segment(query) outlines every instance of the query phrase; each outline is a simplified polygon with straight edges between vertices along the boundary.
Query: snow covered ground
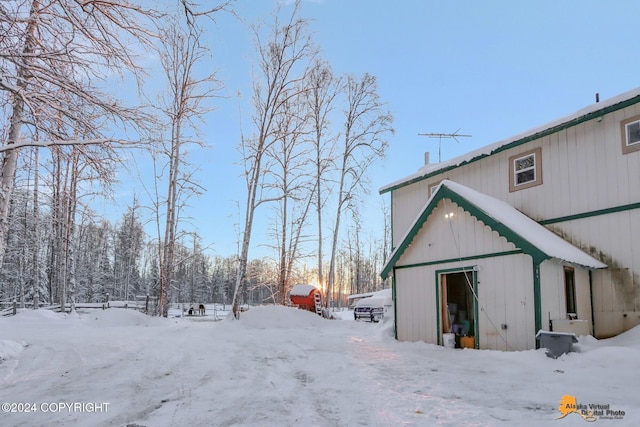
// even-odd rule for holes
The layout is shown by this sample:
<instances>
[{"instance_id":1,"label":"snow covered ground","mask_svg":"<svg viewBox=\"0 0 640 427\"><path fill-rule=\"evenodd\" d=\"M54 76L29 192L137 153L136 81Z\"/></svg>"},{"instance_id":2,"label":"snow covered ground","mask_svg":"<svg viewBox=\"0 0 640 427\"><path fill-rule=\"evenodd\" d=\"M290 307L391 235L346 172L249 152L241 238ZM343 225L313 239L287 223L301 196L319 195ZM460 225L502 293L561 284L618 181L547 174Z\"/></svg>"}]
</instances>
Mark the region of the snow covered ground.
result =
<instances>
[{"instance_id":1,"label":"snow covered ground","mask_svg":"<svg viewBox=\"0 0 640 427\"><path fill-rule=\"evenodd\" d=\"M253 307L239 319L214 322L207 318L155 318L127 309L90 310L66 316L46 310L20 311L17 316L0 318L0 378L1 426L432 426L540 426L580 426L588 422L576 412L560 419L559 403L563 396L574 397L578 405L602 405L618 415L594 415L597 424L616 426L640 426L640 327L607 341L582 336L578 352L551 359L542 351L506 352L450 349L422 343L400 343L392 339L389 323L375 324L351 321L352 312L344 312L345 320L325 320L311 313L284 307Z\"/></svg>"}]
</instances>

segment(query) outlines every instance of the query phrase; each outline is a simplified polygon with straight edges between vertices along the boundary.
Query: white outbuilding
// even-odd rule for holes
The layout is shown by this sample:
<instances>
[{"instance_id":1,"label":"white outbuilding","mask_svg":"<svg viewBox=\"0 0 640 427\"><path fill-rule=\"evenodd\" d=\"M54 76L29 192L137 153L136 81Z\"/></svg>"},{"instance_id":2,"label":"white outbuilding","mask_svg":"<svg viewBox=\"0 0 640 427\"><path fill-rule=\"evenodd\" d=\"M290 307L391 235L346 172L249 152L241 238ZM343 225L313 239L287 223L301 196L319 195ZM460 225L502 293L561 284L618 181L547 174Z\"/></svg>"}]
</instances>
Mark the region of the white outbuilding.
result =
<instances>
[{"instance_id":1,"label":"white outbuilding","mask_svg":"<svg viewBox=\"0 0 640 427\"><path fill-rule=\"evenodd\" d=\"M591 307L589 297L589 270L607 267L603 263L593 258L506 203L446 179L440 183L392 254L383 274L384 278L394 269L397 338L404 341L421 341L442 344L442 334L453 333L461 337L470 337L474 348L519 350L535 348L535 331L550 326L552 319L566 319L564 302L565 282L569 274L577 295L574 317L590 323Z\"/></svg>"},{"instance_id":2,"label":"white outbuilding","mask_svg":"<svg viewBox=\"0 0 640 427\"><path fill-rule=\"evenodd\" d=\"M520 350L536 348L536 332L546 330L590 334L600 338L613 336L640 324L640 150L640 88L602 102L598 102L575 113L512 138L495 143L446 162L424 165L415 173L384 187L379 192L391 194L393 252L382 272L383 278L391 277L394 300L396 336L399 340L444 344L443 334L455 334L458 346L488 349Z\"/></svg>"}]
</instances>

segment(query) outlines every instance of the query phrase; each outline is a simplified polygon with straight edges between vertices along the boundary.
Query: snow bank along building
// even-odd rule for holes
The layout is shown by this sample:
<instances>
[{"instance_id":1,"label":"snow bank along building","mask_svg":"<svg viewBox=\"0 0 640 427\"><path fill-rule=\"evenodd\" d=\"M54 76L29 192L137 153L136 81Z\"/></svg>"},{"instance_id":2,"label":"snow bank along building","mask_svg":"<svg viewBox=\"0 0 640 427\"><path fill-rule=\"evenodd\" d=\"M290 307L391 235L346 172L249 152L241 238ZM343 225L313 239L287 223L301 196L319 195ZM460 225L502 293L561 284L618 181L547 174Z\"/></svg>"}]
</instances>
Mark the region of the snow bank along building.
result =
<instances>
[{"instance_id":1,"label":"snow bank along building","mask_svg":"<svg viewBox=\"0 0 640 427\"><path fill-rule=\"evenodd\" d=\"M381 275L392 278L395 306L396 337L400 340L443 344L443 334L452 332L465 337L466 345L484 349L522 350L536 347L535 335L539 329L591 334L600 339L618 334L640 324L640 92L639 88L602 102L598 102L573 114L512 138L487 146L446 162L425 165L414 174L383 187L379 192L391 194L393 252Z\"/></svg>"}]
</instances>

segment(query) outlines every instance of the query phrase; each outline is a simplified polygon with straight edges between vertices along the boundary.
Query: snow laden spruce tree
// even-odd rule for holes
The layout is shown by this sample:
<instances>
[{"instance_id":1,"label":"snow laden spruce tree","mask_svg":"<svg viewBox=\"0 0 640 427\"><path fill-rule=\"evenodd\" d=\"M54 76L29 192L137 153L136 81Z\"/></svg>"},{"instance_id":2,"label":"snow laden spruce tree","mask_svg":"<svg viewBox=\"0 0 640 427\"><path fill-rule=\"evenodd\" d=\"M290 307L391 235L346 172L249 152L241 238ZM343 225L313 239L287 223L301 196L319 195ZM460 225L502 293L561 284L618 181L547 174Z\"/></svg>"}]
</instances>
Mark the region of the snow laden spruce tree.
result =
<instances>
[{"instance_id":1,"label":"snow laden spruce tree","mask_svg":"<svg viewBox=\"0 0 640 427\"><path fill-rule=\"evenodd\" d=\"M127 208L127 212L123 214L120 226L115 232L114 243L114 272L115 276L114 287L114 297L126 301L130 301L140 290L140 279L139 262L142 256L142 252L144 240L144 230L143 226L139 220L139 213L140 207L136 199L134 198L132 205Z\"/></svg>"}]
</instances>

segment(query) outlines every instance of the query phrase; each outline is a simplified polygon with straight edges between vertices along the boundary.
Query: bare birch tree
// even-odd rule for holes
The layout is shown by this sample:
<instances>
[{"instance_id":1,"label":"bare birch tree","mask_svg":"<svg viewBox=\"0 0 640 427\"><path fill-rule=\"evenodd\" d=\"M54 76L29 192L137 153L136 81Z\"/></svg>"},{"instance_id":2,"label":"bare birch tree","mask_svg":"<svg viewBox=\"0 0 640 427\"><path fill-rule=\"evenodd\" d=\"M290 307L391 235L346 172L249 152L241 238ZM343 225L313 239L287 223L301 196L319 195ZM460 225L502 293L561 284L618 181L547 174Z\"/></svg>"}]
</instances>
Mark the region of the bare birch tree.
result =
<instances>
[{"instance_id":1,"label":"bare birch tree","mask_svg":"<svg viewBox=\"0 0 640 427\"><path fill-rule=\"evenodd\" d=\"M328 295L331 296L334 288L336 257L337 253L340 227L343 213L349 208L355 208L358 195L366 191L366 174L371 164L384 156L388 144L386 138L393 132L392 125L393 117L384 110L384 106L379 99L376 78L370 74L365 74L359 79L349 74L346 78L344 88L346 100L346 107L344 111L344 133L342 137L342 144L338 157L339 179L337 193L337 205L334 222L328 281Z\"/></svg>"},{"instance_id":2,"label":"bare birch tree","mask_svg":"<svg viewBox=\"0 0 640 427\"><path fill-rule=\"evenodd\" d=\"M314 197L318 235L317 258L318 281L321 286L325 285L323 266L324 261L323 250L323 209L329 197L328 181L331 170L335 167L334 162L337 135L332 134L330 117L336 105L336 98L340 91L340 80L334 76L329 65L322 61L316 60L308 75L308 88L304 95L305 102L308 112L308 118L311 129L311 140L313 147L314 179L315 193Z\"/></svg>"},{"instance_id":3,"label":"bare birch tree","mask_svg":"<svg viewBox=\"0 0 640 427\"><path fill-rule=\"evenodd\" d=\"M24 131L41 130L41 143L47 144L46 139L60 140L55 133L49 133L55 128L45 123L51 119L75 125L80 124L82 129L91 129L105 141L113 139L105 134L105 119L116 126L142 125L148 118L137 109L130 108L99 90L96 84L128 71L138 76L141 70L136 66L135 54L141 44L148 43L152 21L160 17L159 13L146 9L129 0L96 1L52 0L11 0L0 3L0 90L8 94L9 110L7 120L8 131L3 146L3 155L0 167L0 262L5 248L6 224L19 150L6 148L12 145L21 146L28 137ZM95 116L85 117L83 109L76 108L78 101L97 110L102 120L97 123L93 121Z\"/></svg>"},{"instance_id":4,"label":"bare birch tree","mask_svg":"<svg viewBox=\"0 0 640 427\"><path fill-rule=\"evenodd\" d=\"M199 193L202 188L192 179L193 171L188 169L186 150L188 144L204 145L197 138L197 121L212 109L206 105L206 101L214 96L220 85L215 74L208 74L202 77L197 76L195 67L205 56L208 50L200 43L201 31L195 27L189 27L187 31L176 22L163 31L163 42L160 52L161 63L167 82L167 93L160 102L162 114L168 119L169 136L162 149L166 162L166 173L167 193L163 203L164 209L164 230L158 222L158 255L160 276L159 280L158 299L159 315L167 316L173 270L175 266L175 252L180 208L188 198Z\"/></svg>"},{"instance_id":5,"label":"bare birch tree","mask_svg":"<svg viewBox=\"0 0 640 427\"><path fill-rule=\"evenodd\" d=\"M41 267L42 263L42 259L41 255L42 249L40 234L41 226L41 222L39 198L39 169L40 165L39 158L39 150L37 147L33 149L34 157L34 163L33 201L32 218L34 219L32 249L32 261L33 271L31 279L31 292L33 296L33 308L38 310L41 299L41 293L44 283L44 268Z\"/></svg>"},{"instance_id":6,"label":"bare birch tree","mask_svg":"<svg viewBox=\"0 0 640 427\"><path fill-rule=\"evenodd\" d=\"M276 118L285 113L285 108L289 99L299 96L299 82L303 81L307 63L315 52L307 28L307 20L298 17L301 1L296 1L289 19L281 23L279 16L281 9L276 10L268 39L262 42L259 28L254 28L258 58L258 70L260 74L254 77L253 86L253 97L255 136L241 141L240 149L243 157L247 194L241 244L233 300L233 313L238 314L239 292L244 283L254 218L257 208L262 204L280 199L281 194L270 194L264 186L266 153L277 138Z\"/></svg>"},{"instance_id":7,"label":"bare birch tree","mask_svg":"<svg viewBox=\"0 0 640 427\"><path fill-rule=\"evenodd\" d=\"M280 195L275 222L276 247L278 252L278 280L276 302L285 305L294 266L301 256L300 246L304 238L303 231L306 225L314 194L313 187L315 181L311 172L312 147L308 142L308 126L304 103L296 97L289 99L283 106L283 112L277 117L274 143L269 148L267 155L270 159L270 167L265 170L271 178L269 181L275 193ZM299 93L304 93L304 89L299 89Z\"/></svg>"}]
</instances>

